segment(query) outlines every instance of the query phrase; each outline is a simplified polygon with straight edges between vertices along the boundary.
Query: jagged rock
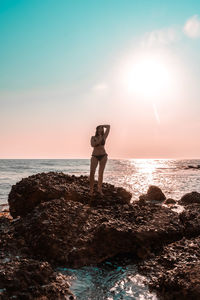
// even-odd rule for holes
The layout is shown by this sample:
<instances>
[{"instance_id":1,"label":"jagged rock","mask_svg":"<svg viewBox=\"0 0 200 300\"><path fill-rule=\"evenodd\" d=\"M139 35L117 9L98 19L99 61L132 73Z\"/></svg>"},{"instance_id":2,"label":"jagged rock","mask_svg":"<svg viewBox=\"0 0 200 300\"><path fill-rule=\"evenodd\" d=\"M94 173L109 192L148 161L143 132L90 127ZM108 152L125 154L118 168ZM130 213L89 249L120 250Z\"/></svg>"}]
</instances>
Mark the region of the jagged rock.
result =
<instances>
[{"instance_id":1,"label":"jagged rock","mask_svg":"<svg viewBox=\"0 0 200 300\"><path fill-rule=\"evenodd\" d=\"M198 236L200 232L200 204L195 203L185 206L185 210L179 215L171 210L155 203L165 200L165 196L158 187L151 186L146 194L138 202L130 203L131 194L121 188L117 188L105 182L103 186L104 197L96 193L92 199L89 195L88 177L84 176L79 177L66 175L62 173L49 172L34 175L23 179L12 188L9 197L10 212L15 219L13 220L7 217L0 223L0 233L2 237L1 250L0 254L4 265L0 278L3 283L0 288L5 300L13 296L28 299L67 299L65 297L74 297L70 292L66 277L53 270L51 266L62 265L73 267L95 264L120 254L131 254L134 258L146 261L140 267L141 272L150 276L150 286L157 290L164 299L199 299L199 273L200 269L199 256L199 238L188 240L182 239L183 235L189 238ZM16 286L20 287L16 291Z\"/></svg>"},{"instance_id":2,"label":"jagged rock","mask_svg":"<svg viewBox=\"0 0 200 300\"><path fill-rule=\"evenodd\" d=\"M28 212L32 211L35 207L41 203L49 201L53 199L58 199L62 198L66 201L70 200L71 201L85 203L83 204L89 203L93 200L94 204L99 202L105 205L126 204L130 204L131 194L121 187L117 188L112 185L107 183L103 183L103 188L104 196L102 199L101 195L96 194L91 200L89 193L89 182L87 176L81 176L77 177L73 175L72 176L62 173L50 172L48 173L42 173L34 175L24 178L19 182L15 185L13 185L10 193L8 199L10 210L11 215L15 218L18 216L25 216Z\"/></svg>"},{"instance_id":3,"label":"jagged rock","mask_svg":"<svg viewBox=\"0 0 200 300\"><path fill-rule=\"evenodd\" d=\"M189 205L193 203L199 203L200 205L200 193L196 192L190 192L192 193L188 193L183 196L180 200L180 204L185 205Z\"/></svg>"},{"instance_id":4,"label":"jagged rock","mask_svg":"<svg viewBox=\"0 0 200 300\"><path fill-rule=\"evenodd\" d=\"M24 237L27 243L37 258L46 259L52 263L74 267L78 267L98 263L121 253L132 253L137 258L145 258L157 248L166 243L176 240L181 238L183 229L177 213L174 212L167 208L163 208L151 203L141 208L139 204L130 205L127 207L120 205L100 207L96 207L88 206L78 202L70 201L64 201L64 199L56 199L48 202L42 203L34 209L31 213L15 222L16 229L20 235Z\"/></svg>"},{"instance_id":5,"label":"jagged rock","mask_svg":"<svg viewBox=\"0 0 200 300\"><path fill-rule=\"evenodd\" d=\"M166 198L164 194L160 188L156 186L151 185L148 189L147 194L144 194L139 197L139 198L141 202L141 203L145 201L158 201L160 202L165 200Z\"/></svg>"},{"instance_id":6,"label":"jagged rock","mask_svg":"<svg viewBox=\"0 0 200 300\"><path fill-rule=\"evenodd\" d=\"M54 272L52 268L48 262L41 262L31 259L25 259L19 258L17 259L5 260L1 263L0 278L0 295L1 299L10 299L14 298L19 299L46 299L71 300L75 298L69 290L69 285L67 280L67 276L57 272Z\"/></svg>"},{"instance_id":7,"label":"jagged rock","mask_svg":"<svg viewBox=\"0 0 200 300\"><path fill-rule=\"evenodd\" d=\"M177 242L168 245L164 247L164 250L155 257L145 261L139 266L139 271L143 274L148 275L150 280L149 284L151 288L157 290L162 299L171 300L177 299L179 300L184 299L182 300L194 299L192 300L200 299L200 279L199 275L200 269L200 237L189 240L183 239Z\"/></svg>"},{"instance_id":8,"label":"jagged rock","mask_svg":"<svg viewBox=\"0 0 200 300\"><path fill-rule=\"evenodd\" d=\"M25 239L15 231L15 221L5 213L0 215L0 235L1 239L0 246L0 299L31 299L50 299L71 300L75 298L69 289L68 278L67 276L54 271L48 262L40 261L32 259L32 252L26 243Z\"/></svg>"},{"instance_id":9,"label":"jagged rock","mask_svg":"<svg viewBox=\"0 0 200 300\"><path fill-rule=\"evenodd\" d=\"M47 260L58 265L64 264L70 266L77 267L85 265L95 264L121 253L131 253L139 258L145 258L158 247L164 243L170 242L182 237L183 227L179 219L178 214L167 208L155 205L154 203L147 203L144 207L138 203L130 204L131 194L121 188L117 188L112 185L105 183L103 188L104 196L96 194L93 198L89 197L88 178L82 176L78 177L66 175L62 173L57 173L51 172L34 175L22 180L13 187L9 196L9 204L12 215L20 214L24 217L15 222L15 231L24 238L29 247L38 258ZM155 199L161 199L162 195L162 191L156 187L151 187L147 193ZM55 196L59 197L54 199Z\"/></svg>"},{"instance_id":10,"label":"jagged rock","mask_svg":"<svg viewBox=\"0 0 200 300\"><path fill-rule=\"evenodd\" d=\"M184 228L184 235L187 237L192 237L200 235L200 204L194 203L186 206L184 211L180 214L180 220L182 221Z\"/></svg>"}]
</instances>

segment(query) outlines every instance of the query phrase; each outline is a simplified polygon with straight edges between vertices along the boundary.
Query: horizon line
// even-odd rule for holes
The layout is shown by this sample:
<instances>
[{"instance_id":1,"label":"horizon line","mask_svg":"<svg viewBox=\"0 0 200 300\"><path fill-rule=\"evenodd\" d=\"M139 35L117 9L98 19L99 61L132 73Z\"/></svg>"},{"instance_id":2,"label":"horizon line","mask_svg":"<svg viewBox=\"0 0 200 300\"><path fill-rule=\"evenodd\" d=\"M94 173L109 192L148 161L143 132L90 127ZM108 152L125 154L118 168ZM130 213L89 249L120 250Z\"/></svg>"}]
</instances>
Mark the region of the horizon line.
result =
<instances>
[{"instance_id":1,"label":"horizon line","mask_svg":"<svg viewBox=\"0 0 200 300\"><path fill-rule=\"evenodd\" d=\"M115 160L119 159L124 160L133 160L138 159L144 160L142 159L151 160L157 159L160 160L171 160L169 159L176 160L185 160L187 159L200 160L200 158L194 157L109 157L109 159ZM0 160L77 160L75 159L84 160L90 160L90 157L80 157L56 158L50 158L44 157L46 158L38 157L34 158L30 157L26 158L1 158L0 156Z\"/></svg>"}]
</instances>

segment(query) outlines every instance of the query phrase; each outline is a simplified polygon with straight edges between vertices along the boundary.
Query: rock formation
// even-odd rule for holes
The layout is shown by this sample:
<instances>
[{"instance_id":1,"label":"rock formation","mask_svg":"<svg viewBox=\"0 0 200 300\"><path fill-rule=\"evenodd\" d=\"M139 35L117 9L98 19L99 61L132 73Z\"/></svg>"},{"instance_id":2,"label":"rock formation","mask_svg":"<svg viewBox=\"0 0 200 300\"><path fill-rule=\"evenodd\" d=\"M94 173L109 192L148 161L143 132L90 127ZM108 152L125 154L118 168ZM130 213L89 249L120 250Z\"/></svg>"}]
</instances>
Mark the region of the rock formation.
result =
<instances>
[{"instance_id":1,"label":"rock formation","mask_svg":"<svg viewBox=\"0 0 200 300\"><path fill-rule=\"evenodd\" d=\"M147 275L150 279L150 287L157 290L162 299L170 300L174 299L181 300L193 300L200 299L200 250L200 237L190 239L183 239L177 242L165 246L163 251L158 254L154 258L144 261L140 264L139 269L141 273Z\"/></svg>"},{"instance_id":2,"label":"rock formation","mask_svg":"<svg viewBox=\"0 0 200 300\"><path fill-rule=\"evenodd\" d=\"M71 300L75 299L74 295L70 292L69 288L68 277L58 272L54 271L51 265L45 261L40 261L32 257L32 252L21 235L15 230L15 221L10 218L5 212L0 215L0 235L1 239L0 248L0 299L4 300L13 299L48 299L52 300L56 299L61 300Z\"/></svg>"},{"instance_id":3,"label":"rock formation","mask_svg":"<svg viewBox=\"0 0 200 300\"><path fill-rule=\"evenodd\" d=\"M164 194L160 188L156 186L151 185L148 189L147 194L142 195L138 198L142 201L144 200L145 201L156 201L161 202L165 200L166 198Z\"/></svg>"},{"instance_id":4,"label":"rock formation","mask_svg":"<svg viewBox=\"0 0 200 300\"><path fill-rule=\"evenodd\" d=\"M103 184L104 197L97 193L90 197L88 180L87 176L70 176L62 173L50 172L33 175L23 179L12 187L9 198L10 213L14 219L8 216L1 218L1 232L2 238L1 249L2 253L0 280L0 288L5 300L10 297L26 297L26 299L71 299L75 298L69 290L68 277L53 270L55 266L76 267L88 265L95 265L117 255L123 255L130 254L140 265L140 272L150 275L150 286L155 289L166 299L196 299L200 297L198 276L199 270L199 246L200 224L200 205L197 199L199 195L192 193L182 198L181 202L185 204L185 209L180 215L168 208L161 205L166 198L162 191L158 187L150 186L146 195L142 195L139 201L131 202L131 194L124 189L115 187L107 183ZM185 298L191 293L193 298ZM172 200L164 202L172 203Z\"/></svg>"},{"instance_id":5,"label":"rock formation","mask_svg":"<svg viewBox=\"0 0 200 300\"><path fill-rule=\"evenodd\" d=\"M112 185L104 184L103 189L104 193L104 197L97 195L93 198L89 197L88 181L88 177L71 177L61 173L55 173L51 172L34 175L22 180L13 187L9 196L9 202L11 209L11 214L15 216L17 213L24 217L15 223L16 229L24 238L36 256L49 261L55 264L64 264L69 266L78 267L86 265L95 264L121 253L131 253L140 258L144 258L156 248L164 243L180 239L182 236L183 227L179 219L178 214L166 208L150 203L143 206L137 203L130 204L131 195L122 188L116 188ZM161 198L162 192L157 187L151 187L148 192L149 197Z\"/></svg>"},{"instance_id":6,"label":"rock formation","mask_svg":"<svg viewBox=\"0 0 200 300\"><path fill-rule=\"evenodd\" d=\"M196 192L190 192L192 193L188 193L183 196L180 200L180 204L185 205L189 205L195 203L199 203L200 205L200 193Z\"/></svg>"},{"instance_id":7,"label":"rock formation","mask_svg":"<svg viewBox=\"0 0 200 300\"><path fill-rule=\"evenodd\" d=\"M10 209L10 214L15 218L18 216L25 216L29 212L30 212L37 206L41 203L47 202L56 199L61 199L88 204L92 201L93 205L99 201L103 206L109 206L117 204L124 204L129 203L132 195L124 189L120 187L116 188L112 185L107 183L103 183L103 187L104 197L99 194L94 195L93 200L89 195L89 186L88 177L84 176L77 177L73 175L72 176L62 173L48 172L50 173L42 173L30 176L28 178L24 178L19 182L15 185L12 188L8 198L8 201Z\"/></svg>"}]
</instances>

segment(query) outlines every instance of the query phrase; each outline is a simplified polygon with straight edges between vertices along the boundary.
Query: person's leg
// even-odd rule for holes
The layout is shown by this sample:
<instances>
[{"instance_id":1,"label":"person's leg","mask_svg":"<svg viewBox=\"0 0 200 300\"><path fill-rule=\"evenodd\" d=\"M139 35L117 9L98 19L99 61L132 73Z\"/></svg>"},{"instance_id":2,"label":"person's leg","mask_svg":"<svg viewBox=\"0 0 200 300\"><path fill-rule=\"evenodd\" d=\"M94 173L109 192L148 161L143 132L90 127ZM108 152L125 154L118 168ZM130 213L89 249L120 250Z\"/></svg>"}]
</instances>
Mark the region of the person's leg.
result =
<instances>
[{"instance_id":1,"label":"person's leg","mask_svg":"<svg viewBox=\"0 0 200 300\"><path fill-rule=\"evenodd\" d=\"M106 155L100 160L99 165L99 169L98 184L98 191L102 194L103 194L102 191L103 174L105 167L105 166L107 162L107 155Z\"/></svg>"},{"instance_id":2,"label":"person's leg","mask_svg":"<svg viewBox=\"0 0 200 300\"><path fill-rule=\"evenodd\" d=\"M94 179L96 168L98 164L98 159L96 157L92 156L91 158L90 167L90 195L94 194L93 193L94 185Z\"/></svg>"}]
</instances>

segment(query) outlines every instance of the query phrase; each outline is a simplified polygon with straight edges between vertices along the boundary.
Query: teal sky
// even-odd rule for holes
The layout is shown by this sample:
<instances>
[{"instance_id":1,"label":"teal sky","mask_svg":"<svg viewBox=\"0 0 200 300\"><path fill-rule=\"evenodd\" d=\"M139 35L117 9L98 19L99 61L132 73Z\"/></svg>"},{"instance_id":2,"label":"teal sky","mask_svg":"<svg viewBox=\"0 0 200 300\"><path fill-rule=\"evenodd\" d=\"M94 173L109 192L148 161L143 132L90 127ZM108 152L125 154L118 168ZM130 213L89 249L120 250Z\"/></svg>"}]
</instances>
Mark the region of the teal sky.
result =
<instances>
[{"instance_id":1,"label":"teal sky","mask_svg":"<svg viewBox=\"0 0 200 300\"><path fill-rule=\"evenodd\" d=\"M190 124L195 132L193 142L197 137L197 132L199 128L197 113L199 108L198 81L200 62L200 38L191 38L183 34L184 23L193 16L200 14L200 0L187 1L123 0L86 0L82 1L56 0L0 0L0 122L3 146L0 152L0 157L86 157L90 150L82 138L79 143L72 142L73 146L68 148L66 143L61 139L68 140L77 135L80 131L84 139L88 138L87 134L92 126L96 126L98 122L110 122L113 127L113 146L111 138L110 146L113 157L140 157L138 149L135 153L133 145L129 152L122 148L117 151L113 150L117 144L115 136L120 127L124 127L122 139L131 134L124 131L132 125L131 117L124 115L124 119L130 118L130 122L123 126L122 120L113 118L113 100L118 94L112 86L106 95L89 95L91 89L112 77L121 61L143 38L148 33L169 28L173 28L180 36L176 41L163 46L186 65L188 72L194 76L193 85L184 104L185 110L185 115L180 116L180 122L184 121L189 106L191 110L190 113L196 123L191 123L188 119L188 137ZM141 154L142 157L189 156L197 156L200 149L199 143L196 152L191 149L182 152L178 145L174 148L170 148L168 153L150 147L150 151ZM48 150L53 145L49 142L51 138L58 143L58 149ZM164 130L161 123L158 135L163 136ZM27 138L31 139L30 146L26 145ZM142 145L148 147L149 140ZM160 107L160 112L164 111L165 107ZM157 136L157 144L161 140ZM116 109L120 111L120 104ZM176 119L175 114L172 118Z\"/></svg>"},{"instance_id":2,"label":"teal sky","mask_svg":"<svg viewBox=\"0 0 200 300\"><path fill-rule=\"evenodd\" d=\"M65 85L75 81L92 81L96 78L100 77L109 62L115 59L120 51L127 47L136 38L147 31L179 24L183 24L188 17L200 12L200 1L163 1L107 0L91 1L47 0L23 0L0 0L0 7L0 67L0 86L2 90L33 88L61 84Z\"/></svg>"}]
</instances>

